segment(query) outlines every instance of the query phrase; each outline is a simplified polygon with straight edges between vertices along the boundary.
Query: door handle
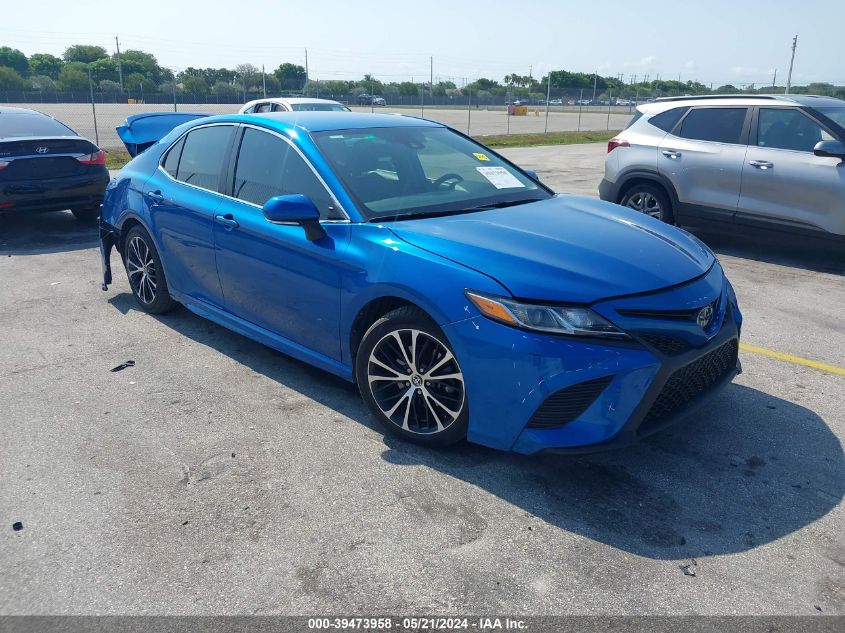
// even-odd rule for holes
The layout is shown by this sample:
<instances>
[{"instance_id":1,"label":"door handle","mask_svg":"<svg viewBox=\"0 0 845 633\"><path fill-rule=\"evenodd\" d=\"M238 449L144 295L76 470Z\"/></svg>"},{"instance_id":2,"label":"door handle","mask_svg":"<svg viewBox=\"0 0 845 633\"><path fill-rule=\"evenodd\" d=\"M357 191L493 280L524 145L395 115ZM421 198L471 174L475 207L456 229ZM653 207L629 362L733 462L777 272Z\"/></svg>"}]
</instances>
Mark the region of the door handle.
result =
<instances>
[{"instance_id":1,"label":"door handle","mask_svg":"<svg viewBox=\"0 0 845 633\"><path fill-rule=\"evenodd\" d=\"M753 160L749 161L750 165L762 170L767 170L773 168L774 166L772 162L759 160Z\"/></svg>"},{"instance_id":2,"label":"door handle","mask_svg":"<svg viewBox=\"0 0 845 633\"><path fill-rule=\"evenodd\" d=\"M150 191L146 192L145 196L155 204L159 204L163 203L165 199L160 190L156 190L154 191Z\"/></svg>"},{"instance_id":3,"label":"door handle","mask_svg":"<svg viewBox=\"0 0 845 633\"><path fill-rule=\"evenodd\" d=\"M227 214L223 215L214 215L216 221L221 224L225 227L228 232L235 228L239 227L239 223L235 220L231 214Z\"/></svg>"},{"instance_id":4,"label":"door handle","mask_svg":"<svg viewBox=\"0 0 845 633\"><path fill-rule=\"evenodd\" d=\"M681 157L681 152L673 150L663 150L662 153L665 156L672 159L677 159Z\"/></svg>"}]
</instances>

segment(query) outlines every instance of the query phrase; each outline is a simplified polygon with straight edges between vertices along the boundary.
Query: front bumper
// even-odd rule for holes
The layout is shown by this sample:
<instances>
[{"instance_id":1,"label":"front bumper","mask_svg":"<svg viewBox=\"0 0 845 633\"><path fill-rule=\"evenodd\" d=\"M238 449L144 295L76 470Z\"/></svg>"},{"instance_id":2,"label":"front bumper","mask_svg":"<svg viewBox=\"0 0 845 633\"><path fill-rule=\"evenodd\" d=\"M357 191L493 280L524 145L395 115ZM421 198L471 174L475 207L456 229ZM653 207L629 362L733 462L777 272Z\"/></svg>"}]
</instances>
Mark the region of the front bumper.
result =
<instances>
[{"instance_id":1,"label":"front bumper","mask_svg":"<svg viewBox=\"0 0 845 633\"><path fill-rule=\"evenodd\" d=\"M0 213L35 213L57 211L69 209L98 207L103 202L104 192L109 180L108 172L104 169L97 172L59 178L8 182L0 182Z\"/></svg>"},{"instance_id":2,"label":"front bumper","mask_svg":"<svg viewBox=\"0 0 845 633\"><path fill-rule=\"evenodd\" d=\"M683 288L649 296L599 303L592 307L612 319L637 339L627 344L548 335L516 329L479 316L443 327L462 365L469 408L468 440L495 448L529 454L545 450L564 452L588 452L631 444L692 413L732 380L741 369L735 350L738 345L741 317L731 290L718 265L707 275ZM713 297L717 311L710 331L697 333L685 323L649 320L645 325L636 318L623 318L614 310L632 303L648 306L650 300L665 306L670 296L684 302L690 297L700 302L703 296ZM546 428L534 428L529 424L542 405L560 390L603 378L609 381L599 394L574 420ZM684 376L684 368L694 369L718 350L731 354L728 365L722 364L717 379L676 408L664 407L667 391ZM660 333L686 340L685 348L665 353L639 337L647 328L650 335ZM669 415L655 415L668 410Z\"/></svg>"}]
</instances>

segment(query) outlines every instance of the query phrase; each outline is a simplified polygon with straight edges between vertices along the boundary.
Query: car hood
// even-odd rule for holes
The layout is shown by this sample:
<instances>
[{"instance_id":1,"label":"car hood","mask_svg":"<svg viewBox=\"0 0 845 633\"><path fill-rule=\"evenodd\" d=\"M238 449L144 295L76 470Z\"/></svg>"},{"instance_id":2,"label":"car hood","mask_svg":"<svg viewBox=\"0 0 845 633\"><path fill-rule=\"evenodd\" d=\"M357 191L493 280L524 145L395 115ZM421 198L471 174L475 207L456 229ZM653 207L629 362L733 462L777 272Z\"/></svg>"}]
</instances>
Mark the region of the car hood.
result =
<instances>
[{"instance_id":1,"label":"car hood","mask_svg":"<svg viewBox=\"0 0 845 633\"><path fill-rule=\"evenodd\" d=\"M610 297L652 291L682 283L698 277L710 269L715 259L711 251L692 235L654 219L620 206L588 198L560 195L549 199L512 207L452 216L385 223L397 237L413 245L479 271L497 280L517 298L560 302L589 303Z\"/></svg>"}]
</instances>

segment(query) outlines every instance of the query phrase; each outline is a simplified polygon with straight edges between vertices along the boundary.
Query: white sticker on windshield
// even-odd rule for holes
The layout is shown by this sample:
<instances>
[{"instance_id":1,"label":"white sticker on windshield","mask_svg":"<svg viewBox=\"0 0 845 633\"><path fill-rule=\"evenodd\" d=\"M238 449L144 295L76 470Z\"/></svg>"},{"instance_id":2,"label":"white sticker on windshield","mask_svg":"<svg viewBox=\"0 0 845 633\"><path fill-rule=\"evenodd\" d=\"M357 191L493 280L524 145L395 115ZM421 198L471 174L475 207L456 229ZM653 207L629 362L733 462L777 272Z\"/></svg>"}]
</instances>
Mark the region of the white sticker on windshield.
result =
<instances>
[{"instance_id":1,"label":"white sticker on windshield","mask_svg":"<svg viewBox=\"0 0 845 633\"><path fill-rule=\"evenodd\" d=\"M475 168L494 186L498 189L513 188L524 188L525 186L512 174L505 167L482 167L480 166Z\"/></svg>"}]
</instances>

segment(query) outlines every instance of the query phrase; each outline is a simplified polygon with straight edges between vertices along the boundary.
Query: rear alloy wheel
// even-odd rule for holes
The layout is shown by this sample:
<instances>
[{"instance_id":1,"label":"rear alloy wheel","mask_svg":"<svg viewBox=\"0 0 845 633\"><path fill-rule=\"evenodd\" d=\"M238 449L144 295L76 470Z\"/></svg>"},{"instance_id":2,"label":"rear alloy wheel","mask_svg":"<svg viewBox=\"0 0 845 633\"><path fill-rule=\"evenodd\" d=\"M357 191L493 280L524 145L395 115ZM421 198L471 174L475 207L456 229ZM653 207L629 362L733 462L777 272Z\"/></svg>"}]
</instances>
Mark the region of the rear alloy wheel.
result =
<instances>
[{"instance_id":1,"label":"rear alloy wheel","mask_svg":"<svg viewBox=\"0 0 845 633\"><path fill-rule=\"evenodd\" d=\"M389 432L412 442L430 446L441 446L451 444L465 438L468 417L464 379L461 369L445 337L423 312L411 307L404 307L393 311L380 319L370 327L364 336L356 357L356 378L363 397L373 414Z\"/></svg>"},{"instance_id":2,"label":"rear alloy wheel","mask_svg":"<svg viewBox=\"0 0 845 633\"><path fill-rule=\"evenodd\" d=\"M141 308L148 313L157 314L163 313L173 309L177 304L170 296L159 256L149 235L141 226L135 226L127 233L124 249L124 262L132 292Z\"/></svg>"},{"instance_id":3,"label":"rear alloy wheel","mask_svg":"<svg viewBox=\"0 0 845 633\"><path fill-rule=\"evenodd\" d=\"M646 184L637 184L627 191L620 202L621 205L625 206L654 218L672 224L673 218L670 203L664 192L655 186Z\"/></svg>"},{"instance_id":4,"label":"rear alloy wheel","mask_svg":"<svg viewBox=\"0 0 845 633\"><path fill-rule=\"evenodd\" d=\"M76 219L82 222L94 222L99 218L100 212L99 206L94 207L86 207L70 210Z\"/></svg>"}]
</instances>

